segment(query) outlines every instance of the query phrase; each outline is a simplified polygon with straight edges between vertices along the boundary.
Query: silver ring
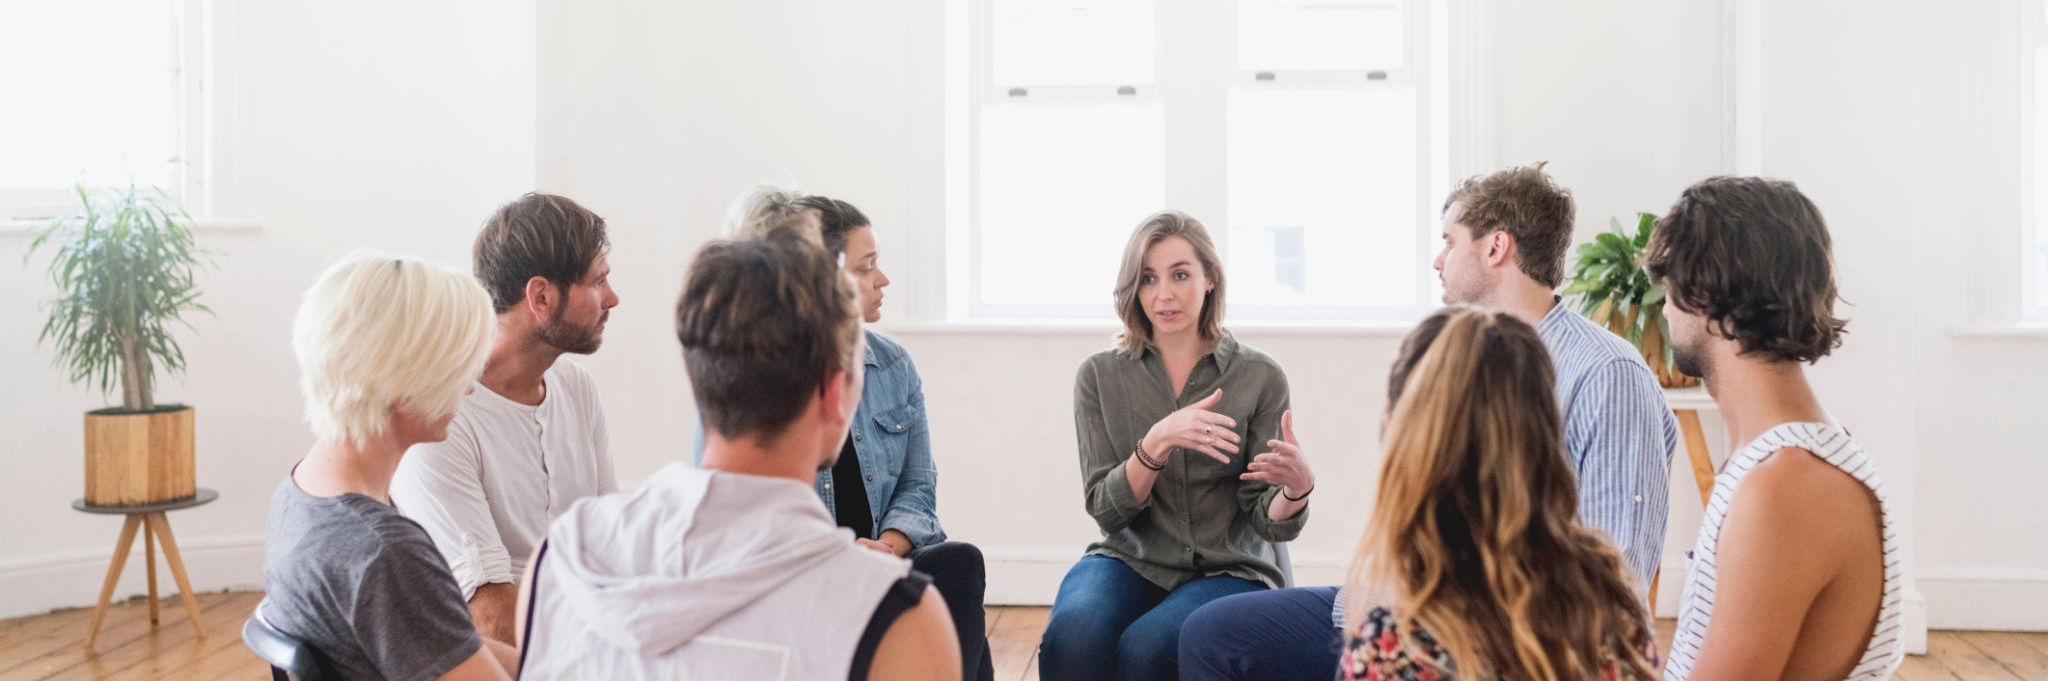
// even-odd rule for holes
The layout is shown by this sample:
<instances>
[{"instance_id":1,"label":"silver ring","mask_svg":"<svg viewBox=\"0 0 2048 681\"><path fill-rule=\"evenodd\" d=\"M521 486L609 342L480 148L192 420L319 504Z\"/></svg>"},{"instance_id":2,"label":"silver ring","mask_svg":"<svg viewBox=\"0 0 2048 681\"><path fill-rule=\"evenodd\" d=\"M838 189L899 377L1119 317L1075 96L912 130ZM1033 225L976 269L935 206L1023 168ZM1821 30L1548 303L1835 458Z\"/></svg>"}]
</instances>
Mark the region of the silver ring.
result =
<instances>
[{"instance_id":1,"label":"silver ring","mask_svg":"<svg viewBox=\"0 0 2048 681\"><path fill-rule=\"evenodd\" d=\"M1213 431L1213 425L1206 425L1204 430L1205 436L1211 435Z\"/></svg>"},{"instance_id":2,"label":"silver ring","mask_svg":"<svg viewBox=\"0 0 2048 681\"><path fill-rule=\"evenodd\" d=\"M1212 444L1213 438L1212 436L1205 435L1205 438L1204 442L1205 446Z\"/></svg>"}]
</instances>

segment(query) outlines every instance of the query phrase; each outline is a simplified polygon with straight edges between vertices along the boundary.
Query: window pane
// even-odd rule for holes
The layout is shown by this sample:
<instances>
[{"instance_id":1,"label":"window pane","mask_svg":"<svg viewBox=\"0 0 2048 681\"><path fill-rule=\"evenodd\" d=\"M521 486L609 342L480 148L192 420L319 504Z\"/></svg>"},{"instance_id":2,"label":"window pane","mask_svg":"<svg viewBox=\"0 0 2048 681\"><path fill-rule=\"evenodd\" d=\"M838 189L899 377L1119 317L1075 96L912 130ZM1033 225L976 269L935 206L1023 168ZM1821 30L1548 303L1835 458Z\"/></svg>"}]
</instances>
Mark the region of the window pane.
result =
<instances>
[{"instance_id":1,"label":"window pane","mask_svg":"<svg viewBox=\"0 0 2048 681\"><path fill-rule=\"evenodd\" d=\"M177 173L167 161L180 153L180 82L176 3L163 0L67 0L60 2L0 2L0 64L0 91L8 94L0 112L0 188L67 187L82 178L91 183L124 183L130 170L138 183L158 185L175 192Z\"/></svg>"},{"instance_id":2,"label":"window pane","mask_svg":"<svg viewBox=\"0 0 2048 681\"><path fill-rule=\"evenodd\" d=\"M993 305L1076 305L1111 313L1111 294L1123 243L1142 218L1164 206L1162 110L1156 106L1096 105L989 107L982 112L978 254L982 303Z\"/></svg>"},{"instance_id":3,"label":"window pane","mask_svg":"<svg viewBox=\"0 0 2048 681\"><path fill-rule=\"evenodd\" d=\"M1415 104L1413 91L1397 89L1299 91L1241 90L1231 92L1228 108L1229 280L1233 305L1403 306L1415 303L1419 267Z\"/></svg>"},{"instance_id":4,"label":"window pane","mask_svg":"<svg viewBox=\"0 0 2048 681\"><path fill-rule=\"evenodd\" d=\"M1238 68L1246 70L1393 69L1405 65L1405 28L1400 2L1345 2L1285 0L1240 0L1238 16Z\"/></svg>"},{"instance_id":5,"label":"window pane","mask_svg":"<svg viewBox=\"0 0 2048 681\"><path fill-rule=\"evenodd\" d=\"M997 86L1062 85L1132 85L1155 82L1157 37L1155 5L1149 0L1067 0L1053 3L1042 0L999 0L994 3L992 22L993 78Z\"/></svg>"}]
</instances>

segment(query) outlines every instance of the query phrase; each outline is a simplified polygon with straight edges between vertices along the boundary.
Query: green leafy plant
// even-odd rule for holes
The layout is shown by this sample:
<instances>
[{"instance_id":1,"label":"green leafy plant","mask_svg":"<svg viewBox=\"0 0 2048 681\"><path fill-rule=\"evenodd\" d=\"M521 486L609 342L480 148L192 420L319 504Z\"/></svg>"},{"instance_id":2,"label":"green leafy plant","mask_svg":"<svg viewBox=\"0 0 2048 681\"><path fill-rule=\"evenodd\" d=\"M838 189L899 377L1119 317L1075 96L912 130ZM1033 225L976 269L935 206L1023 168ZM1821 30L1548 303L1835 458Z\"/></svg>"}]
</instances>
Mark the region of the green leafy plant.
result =
<instances>
[{"instance_id":1,"label":"green leafy plant","mask_svg":"<svg viewBox=\"0 0 2048 681\"><path fill-rule=\"evenodd\" d=\"M1580 313L1625 338L1643 352L1646 360L1664 385L1685 385L1691 382L1673 369L1668 322L1663 315L1664 288L1654 283L1641 265L1641 259L1655 226L1656 215L1638 212L1635 228L1631 231L1617 218L1610 218L1610 231L1596 235L1593 241L1579 246L1566 295L1576 297Z\"/></svg>"},{"instance_id":2,"label":"green leafy plant","mask_svg":"<svg viewBox=\"0 0 2048 681\"><path fill-rule=\"evenodd\" d=\"M182 315L189 311L212 312L199 301L195 272L201 264L210 264L211 253L199 247L190 228L190 217L159 188L137 188L131 180L128 186L89 190L81 184L75 188L83 210L57 219L33 240L27 253L32 256L48 245L56 246L49 272L60 294L43 305L48 315L38 342L55 342L58 364L68 369L72 382L96 386L105 394L119 381L123 411L149 411L155 408L153 389L158 366L176 375L186 369L182 349L167 327L174 321L191 328Z\"/></svg>"}]
</instances>

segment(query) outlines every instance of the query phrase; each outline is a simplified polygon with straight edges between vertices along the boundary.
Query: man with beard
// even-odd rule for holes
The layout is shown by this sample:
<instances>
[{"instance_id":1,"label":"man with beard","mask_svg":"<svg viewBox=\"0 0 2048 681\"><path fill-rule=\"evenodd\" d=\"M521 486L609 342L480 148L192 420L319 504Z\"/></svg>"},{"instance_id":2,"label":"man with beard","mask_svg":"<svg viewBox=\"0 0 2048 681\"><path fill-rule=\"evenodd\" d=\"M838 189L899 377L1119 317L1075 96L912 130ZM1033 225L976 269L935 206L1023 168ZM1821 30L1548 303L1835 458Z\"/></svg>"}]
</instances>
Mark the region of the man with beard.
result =
<instances>
[{"instance_id":1,"label":"man with beard","mask_svg":"<svg viewBox=\"0 0 2048 681\"><path fill-rule=\"evenodd\" d=\"M604 220L568 198L531 192L496 210L473 243L474 273L492 298L498 328L482 374L461 402L444 441L413 446L398 467L389 492L397 509L426 528L459 584L479 631L488 638L513 641L517 580L550 522L578 499L617 491L604 415L592 377L581 365L559 359L564 353L589 354L598 349L609 310L619 302L610 285Z\"/></svg>"},{"instance_id":2,"label":"man with beard","mask_svg":"<svg viewBox=\"0 0 2048 681\"><path fill-rule=\"evenodd\" d=\"M1663 678L1674 681L1757 679L1872 681L1891 678L1902 662L1904 643L1900 537L1876 462L1821 403L1803 368L1839 348L1848 322L1837 315L1830 233L1818 207L1791 182L1753 177L1714 177L1687 188L1657 225L1644 256L1645 269L1668 291L1663 310L1670 322L1676 368L1702 378L1725 421L1732 451L1720 471L1694 546Z\"/></svg>"}]
</instances>

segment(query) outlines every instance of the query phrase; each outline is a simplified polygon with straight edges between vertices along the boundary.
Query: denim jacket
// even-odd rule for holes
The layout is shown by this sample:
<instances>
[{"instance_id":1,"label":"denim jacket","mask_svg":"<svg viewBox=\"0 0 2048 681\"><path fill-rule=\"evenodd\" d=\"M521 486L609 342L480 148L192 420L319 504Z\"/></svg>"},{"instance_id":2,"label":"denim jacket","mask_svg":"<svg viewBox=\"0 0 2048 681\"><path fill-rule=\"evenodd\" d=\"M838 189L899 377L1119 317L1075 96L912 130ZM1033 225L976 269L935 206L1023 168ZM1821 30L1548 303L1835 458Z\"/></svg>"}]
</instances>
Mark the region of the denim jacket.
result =
<instances>
[{"instance_id":1,"label":"denim jacket","mask_svg":"<svg viewBox=\"0 0 2048 681\"><path fill-rule=\"evenodd\" d=\"M921 379L908 353L894 341L869 329L866 333L865 385L847 437L854 447L864 479L875 535L892 528L902 532L917 548L945 542L947 538L936 515L937 470L931 456L929 432ZM814 487L828 510L835 508L833 473L829 468L819 472ZM704 446L703 425L698 416L693 461L701 461Z\"/></svg>"}]
</instances>

